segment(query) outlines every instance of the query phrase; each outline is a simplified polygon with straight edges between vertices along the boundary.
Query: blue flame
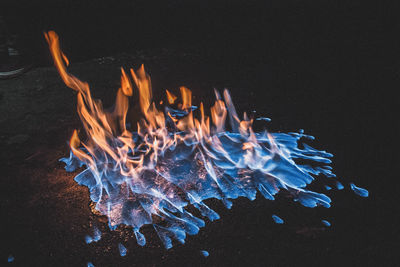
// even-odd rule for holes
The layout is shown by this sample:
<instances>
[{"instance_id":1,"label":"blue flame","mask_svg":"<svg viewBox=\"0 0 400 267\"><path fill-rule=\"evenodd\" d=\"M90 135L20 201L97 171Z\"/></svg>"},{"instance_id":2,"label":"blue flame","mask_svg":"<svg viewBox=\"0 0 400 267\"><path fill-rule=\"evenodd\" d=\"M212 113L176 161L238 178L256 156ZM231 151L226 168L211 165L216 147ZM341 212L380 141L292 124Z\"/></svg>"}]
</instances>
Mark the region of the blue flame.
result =
<instances>
[{"instance_id":1,"label":"blue flame","mask_svg":"<svg viewBox=\"0 0 400 267\"><path fill-rule=\"evenodd\" d=\"M321 221L325 226L330 227L331 225L331 223L326 220L321 220Z\"/></svg>"},{"instance_id":2,"label":"blue flame","mask_svg":"<svg viewBox=\"0 0 400 267\"><path fill-rule=\"evenodd\" d=\"M272 120L269 118L264 117L260 117L255 119L258 121L264 121L269 122Z\"/></svg>"},{"instance_id":3,"label":"blue flame","mask_svg":"<svg viewBox=\"0 0 400 267\"><path fill-rule=\"evenodd\" d=\"M340 190L344 189L344 186L338 181L336 181L336 186L338 190Z\"/></svg>"},{"instance_id":4,"label":"blue flame","mask_svg":"<svg viewBox=\"0 0 400 267\"><path fill-rule=\"evenodd\" d=\"M350 183L350 186L353 191L358 195L364 197L368 197L369 193L368 190L364 189L365 188L357 187L354 183Z\"/></svg>"},{"instance_id":5,"label":"blue flame","mask_svg":"<svg viewBox=\"0 0 400 267\"><path fill-rule=\"evenodd\" d=\"M8 261L9 263L13 262L15 260L14 256L10 255L9 254Z\"/></svg>"},{"instance_id":6,"label":"blue flame","mask_svg":"<svg viewBox=\"0 0 400 267\"><path fill-rule=\"evenodd\" d=\"M86 235L85 238L85 242L88 244L92 243L93 241L92 237L88 235Z\"/></svg>"},{"instance_id":7,"label":"blue flame","mask_svg":"<svg viewBox=\"0 0 400 267\"><path fill-rule=\"evenodd\" d=\"M272 215L272 219L273 219L275 223L279 224L283 224L284 223L283 219L274 214Z\"/></svg>"},{"instance_id":8,"label":"blue flame","mask_svg":"<svg viewBox=\"0 0 400 267\"><path fill-rule=\"evenodd\" d=\"M100 230L96 227L94 227L94 234L93 241L97 242L98 241L101 239L101 234Z\"/></svg>"},{"instance_id":9,"label":"blue flame","mask_svg":"<svg viewBox=\"0 0 400 267\"><path fill-rule=\"evenodd\" d=\"M324 186L327 191L331 190L332 188L330 186L326 185Z\"/></svg>"},{"instance_id":10,"label":"blue flame","mask_svg":"<svg viewBox=\"0 0 400 267\"><path fill-rule=\"evenodd\" d=\"M209 256L209 252L204 250L201 251L201 252L204 257L208 257Z\"/></svg>"},{"instance_id":11,"label":"blue flame","mask_svg":"<svg viewBox=\"0 0 400 267\"><path fill-rule=\"evenodd\" d=\"M96 227L94 227L93 233L93 237L88 235L85 236L85 241L88 245L90 243L99 241L101 238L101 234L100 230Z\"/></svg>"},{"instance_id":12,"label":"blue flame","mask_svg":"<svg viewBox=\"0 0 400 267\"><path fill-rule=\"evenodd\" d=\"M187 205L191 205L200 211L201 215L212 221L220 216L203 202L208 199L220 199L228 209L232 204L231 200L240 197L246 197L251 200L255 199L258 191L265 199L274 200L276 194L282 189L291 193L294 200L307 207L330 207L330 198L323 194L307 190L306 186L314 180L314 176L321 174L330 177L335 177L329 166L314 166L303 164L296 164L295 159L303 159L322 164L330 164L332 155L324 151L317 150L306 144L299 145L301 139L314 139L302 132L296 133L255 133L258 145L251 154L241 148L247 139L239 133L223 132L216 136L220 142L220 147L214 147L204 143L182 143L168 150L161 156L156 165L143 171L140 182L128 184L118 169L105 168L114 161L110 158L101 158L107 155L96 155L98 173L102 176L98 178L91 168L87 168L75 177L75 181L89 188L91 200L100 204L99 209L109 216L109 226L113 229L119 224L132 225L139 246L143 246L146 242L145 238L139 230L144 225L151 223L167 250L172 247L172 239L184 244L187 233L194 236L206 222L186 210ZM82 162L71 153L69 158L62 159L68 172L86 163ZM152 214L162 218L162 224L153 221ZM133 138L140 142L140 136L134 132ZM279 223L284 221L276 216L275 221ZM183 136L184 132L178 134Z\"/></svg>"},{"instance_id":13,"label":"blue flame","mask_svg":"<svg viewBox=\"0 0 400 267\"><path fill-rule=\"evenodd\" d=\"M125 247L125 246L120 243L118 245L119 252L122 257L125 256L126 256L127 250Z\"/></svg>"},{"instance_id":14,"label":"blue flame","mask_svg":"<svg viewBox=\"0 0 400 267\"><path fill-rule=\"evenodd\" d=\"M104 110L100 101L92 98L88 85L66 71L67 59L59 48L59 40L56 32L47 32L45 36L58 71L67 86L78 92L78 111L88 138L85 143L81 143L76 130L71 141L71 157L61 159L66 165L65 169L70 172L82 167L86 168L73 179L79 184L88 187L91 200L96 204L95 209L108 217L108 225L113 230L122 224L132 227L139 245L144 246L147 238L139 231L143 225L152 225L165 247L171 248L174 240L184 244L187 235L196 235L205 224L205 217L211 221L219 219L219 215L204 202L210 199L219 199L229 210L236 198L243 197L254 200L258 194L272 201L280 190L284 190L290 194L294 201L311 208L319 206L330 208L331 199L327 195L309 190L308 185L321 176L333 179L335 175L330 165L332 154L312 147L302 141L315 139L303 131L284 133L254 132L252 126L253 120L244 113L243 120L239 118L228 91L223 91L223 98L217 91L215 104L211 109L211 118L205 115L202 103L199 109L191 104L191 91L181 86L182 103L174 107L164 106L164 111L158 110L151 96L151 81L143 66L136 72L130 69L131 79L122 68L121 85L117 93L117 105L110 111ZM126 117L129 101L128 97L133 95L133 83L138 88L141 110L144 116L138 123L137 132L127 131ZM351 189L362 197L368 196L368 191L351 184ZM102 235L98 232L92 237L87 235L86 242L98 241ZM197 209L201 216L196 216L188 211L189 206ZM125 246L118 244L121 255L126 254ZM282 219L273 214L274 222L283 223ZM230 130L225 129L226 120L230 121ZM269 122L269 118L261 117L256 120ZM344 186L336 181L336 187L340 190ZM172 105L176 101L172 98L167 101ZM199 120L193 112L201 115Z\"/></svg>"}]
</instances>

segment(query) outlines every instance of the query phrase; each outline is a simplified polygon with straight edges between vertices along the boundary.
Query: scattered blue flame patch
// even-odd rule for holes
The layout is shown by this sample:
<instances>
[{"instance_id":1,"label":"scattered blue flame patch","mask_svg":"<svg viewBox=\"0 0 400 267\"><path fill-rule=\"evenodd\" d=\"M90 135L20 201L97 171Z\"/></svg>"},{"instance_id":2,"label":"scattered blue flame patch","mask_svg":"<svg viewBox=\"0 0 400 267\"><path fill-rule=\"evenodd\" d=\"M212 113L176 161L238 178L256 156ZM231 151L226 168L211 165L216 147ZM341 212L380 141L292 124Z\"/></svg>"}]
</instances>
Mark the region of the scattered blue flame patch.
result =
<instances>
[{"instance_id":1,"label":"scattered blue flame patch","mask_svg":"<svg viewBox=\"0 0 400 267\"><path fill-rule=\"evenodd\" d=\"M365 188L357 187L355 184L351 183L350 182L350 186L353 191L358 195L362 197L368 197L369 195L369 194L368 190L364 189Z\"/></svg>"},{"instance_id":2,"label":"scattered blue flame patch","mask_svg":"<svg viewBox=\"0 0 400 267\"><path fill-rule=\"evenodd\" d=\"M330 227L331 225L331 223L326 220L321 220L321 221L325 226Z\"/></svg>"},{"instance_id":3,"label":"scattered blue flame patch","mask_svg":"<svg viewBox=\"0 0 400 267\"><path fill-rule=\"evenodd\" d=\"M122 257L125 256L126 256L127 252L127 250L124 245L123 246L120 242L118 245L119 252L121 257L122 255Z\"/></svg>"},{"instance_id":4,"label":"scattered blue flame patch","mask_svg":"<svg viewBox=\"0 0 400 267\"><path fill-rule=\"evenodd\" d=\"M201 253L204 257L208 257L209 256L209 252L204 250L202 250Z\"/></svg>"},{"instance_id":5,"label":"scattered blue flame patch","mask_svg":"<svg viewBox=\"0 0 400 267\"><path fill-rule=\"evenodd\" d=\"M13 262L15 259L13 255L9 255L8 260L9 263Z\"/></svg>"},{"instance_id":6,"label":"scattered blue flame patch","mask_svg":"<svg viewBox=\"0 0 400 267\"><path fill-rule=\"evenodd\" d=\"M272 216L272 220L273 219L275 223L279 224L283 224L284 223L283 219L282 219L276 215L274 213Z\"/></svg>"}]
</instances>

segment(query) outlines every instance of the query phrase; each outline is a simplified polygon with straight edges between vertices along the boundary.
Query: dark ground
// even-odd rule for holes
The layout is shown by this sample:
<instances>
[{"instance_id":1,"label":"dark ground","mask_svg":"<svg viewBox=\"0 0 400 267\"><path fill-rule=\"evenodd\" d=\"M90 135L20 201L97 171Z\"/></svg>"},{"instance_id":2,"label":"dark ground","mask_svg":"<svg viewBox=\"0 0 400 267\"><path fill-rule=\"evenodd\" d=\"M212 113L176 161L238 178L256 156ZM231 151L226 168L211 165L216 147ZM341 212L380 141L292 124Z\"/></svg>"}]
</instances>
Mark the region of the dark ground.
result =
<instances>
[{"instance_id":1,"label":"dark ground","mask_svg":"<svg viewBox=\"0 0 400 267\"><path fill-rule=\"evenodd\" d=\"M0 82L0 135L1 263L7 266L7 256L12 253L16 260L8 266L84 266L89 261L100 266L398 266L399 233L398 226L397 171L390 170L398 156L394 146L398 119L394 117L398 98L392 97L399 76L397 32L391 16L393 8L380 2L368 5L363 1L274 1L262 4L252 0L240 5L236 2L218 1L210 5L200 1L171 1L157 4L143 1L128 1L72 4L56 1L37 7L30 3L8 5L4 12L16 23L14 27L25 33L38 66L19 78ZM143 63L151 74L156 97L162 95L164 90L184 85L192 89L195 103L202 99L212 101L212 89L229 88L239 111L255 111L273 119L267 128L272 131L296 131L301 128L318 139L310 144L335 154L333 166L347 190L328 192L333 201L332 209L307 209L282 197L273 202L260 198L253 202L243 199L235 200L232 210L227 210L216 201L210 204L221 216L220 220L207 224L198 235L189 237L185 245L177 245L166 252L150 227L143 229L149 243L142 249L133 238L124 239L123 230L112 232L90 212L88 190L72 181L75 173L66 173L58 159L68 154L67 142L74 128L81 127L75 110L76 100L75 93L63 84L51 62L40 31L53 29L60 34L62 45L71 62L70 72L90 83L93 94L109 106L119 84L119 66L136 67ZM88 245L83 241L94 223L104 232L101 242ZM364 199L347 189L348 181L369 189L371 197ZM123 258L119 256L117 245L121 240L125 243L129 253ZM285 219L285 225L275 225L271 219L273 212ZM320 219L326 219L332 223L332 228L323 228ZM210 256L204 259L199 250L209 250Z\"/></svg>"}]
</instances>

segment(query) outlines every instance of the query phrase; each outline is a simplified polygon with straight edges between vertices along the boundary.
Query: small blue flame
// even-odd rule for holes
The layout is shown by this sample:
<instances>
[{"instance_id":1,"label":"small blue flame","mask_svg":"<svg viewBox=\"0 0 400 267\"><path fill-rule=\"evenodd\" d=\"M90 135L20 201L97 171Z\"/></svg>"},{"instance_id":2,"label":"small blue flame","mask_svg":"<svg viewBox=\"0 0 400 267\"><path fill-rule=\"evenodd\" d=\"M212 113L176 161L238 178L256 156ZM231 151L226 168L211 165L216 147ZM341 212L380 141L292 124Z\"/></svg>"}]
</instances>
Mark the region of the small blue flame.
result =
<instances>
[{"instance_id":1,"label":"small blue flame","mask_svg":"<svg viewBox=\"0 0 400 267\"><path fill-rule=\"evenodd\" d=\"M328 191L332 189L330 186L326 185L325 184L325 189Z\"/></svg>"},{"instance_id":2,"label":"small blue flame","mask_svg":"<svg viewBox=\"0 0 400 267\"><path fill-rule=\"evenodd\" d=\"M93 240L95 242L99 241L101 238L101 234L100 230L96 227L94 227L94 231Z\"/></svg>"},{"instance_id":3,"label":"small blue flame","mask_svg":"<svg viewBox=\"0 0 400 267\"><path fill-rule=\"evenodd\" d=\"M274 215L276 214L272 215L272 219L273 219L275 223L279 224L283 224L284 223L283 219L282 219L276 215Z\"/></svg>"},{"instance_id":4,"label":"small blue flame","mask_svg":"<svg viewBox=\"0 0 400 267\"><path fill-rule=\"evenodd\" d=\"M85 236L85 241L88 245L90 243L99 241L101 238L101 234L100 230L96 227L94 227L93 233L93 237L88 235Z\"/></svg>"},{"instance_id":5,"label":"small blue flame","mask_svg":"<svg viewBox=\"0 0 400 267\"><path fill-rule=\"evenodd\" d=\"M94 267L93 263L92 262L88 262L87 265L87 267Z\"/></svg>"},{"instance_id":6,"label":"small blue flame","mask_svg":"<svg viewBox=\"0 0 400 267\"><path fill-rule=\"evenodd\" d=\"M13 262L15 258L13 257L15 256L9 255L8 260L9 263Z\"/></svg>"},{"instance_id":7,"label":"small blue flame","mask_svg":"<svg viewBox=\"0 0 400 267\"><path fill-rule=\"evenodd\" d=\"M85 242L88 244L92 243L93 241L92 237L88 235L86 235L85 238Z\"/></svg>"},{"instance_id":8,"label":"small blue flame","mask_svg":"<svg viewBox=\"0 0 400 267\"><path fill-rule=\"evenodd\" d=\"M358 195L362 197L368 197L369 193L368 190L364 189L365 188L357 187L354 183L350 183L350 186L353 191Z\"/></svg>"},{"instance_id":9,"label":"small blue flame","mask_svg":"<svg viewBox=\"0 0 400 267\"><path fill-rule=\"evenodd\" d=\"M344 189L344 186L338 181L336 181L336 187L339 191L340 190Z\"/></svg>"},{"instance_id":10,"label":"small blue flame","mask_svg":"<svg viewBox=\"0 0 400 267\"><path fill-rule=\"evenodd\" d=\"M118 245L120 256L126 256L127 250L120 242Z\"/></svg>"},{"instance_id":11,"label":"small blue flame","mask_svg":"<svg viewBox=\"0 0 400 267\"><path fill-rule=\"evenodd\" d=\"M266 117L260 117L255 119L259 121L263 121L270 122L271 120L271 119Z\"/></svg>"},{"instance_id":12,"label":"small blue flame","mask_svg":"<svg viewBox=\"0 0 400 267\"><path fill-rule=\"evenodd\" d=\"M325 226L330 227L331 225L331 223L326 220L323 220L321 221Z\"/></svg>"},{"instance_id":13,"label":"small blue flame","mask_svg":"<svg viewBox=\"0 0 400 267\"><path fill-rule=\"evenodd\" d=\"M201 252L204 257L208 257L209 256L209 252L204 250L201 251Z\"/></svg>"}]
</instances>

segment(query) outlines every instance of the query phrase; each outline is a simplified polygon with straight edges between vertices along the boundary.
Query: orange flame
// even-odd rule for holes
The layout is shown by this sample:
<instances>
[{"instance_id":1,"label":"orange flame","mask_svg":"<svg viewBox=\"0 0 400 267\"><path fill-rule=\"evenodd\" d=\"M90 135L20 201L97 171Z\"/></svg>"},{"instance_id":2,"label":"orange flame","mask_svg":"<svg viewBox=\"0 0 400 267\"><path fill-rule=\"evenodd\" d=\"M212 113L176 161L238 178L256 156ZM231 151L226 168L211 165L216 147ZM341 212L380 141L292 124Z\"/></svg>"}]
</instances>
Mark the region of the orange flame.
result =
<instances>
[{"instance_id":1,"label":"orange flame","mask_svg":"<svg viewBox=\"0 0 400 267\"><path fill-rule=\"evenodd\" d=\"M176 99L177 99L177 97L167 90L166 91L167 99L169 104L174 104Z\"/></svg>"},{"instance_id":2,"label":"orange flame","mask_svg":"<svg viewBox=\"0 0 400 267\"><path fill-rule=\"evenodd\" d=\"M136 149L140 148L150 155L151 162L155 165L158 156L170 147L186 140L196 140L200 143L211 143L214 149L228 157L228 153L224 150L216 134L224 131L228 110L233 129L247 138L247 142L243 144L243 149L249 151L258 146L257 141L251 128L252 121L244 114L244 120L240 121L233 106L229 93L225 89L223 101L216 91L216 101L210 110L213 127L210 126L210 118L205 113L203 103L200 103L200 119L195 118L192 109L192 93L187 87L180 87L182 103L177 106L188 114L181 118L174 117L171 113L158 110L152 99L152 90L150 76L146 73L143 64L136 72L130 68L130 77L121 67L121 86L117 92L115 108L111 111L105 111L100 101L92 99L88 84L80 80L67 72L68 59L60 49L58 35L51 31L45 34L56 67L66 85L78 92L77 99L77 109L88 138L87 143L82 143L79 139L76 129L71 137L70 146L75 156L96 168L92 158L78 148L81 143L91 154L95 155L94 151L99 150L107 154L121 166L120 171L123 176L133 177L143 169L143 154L138 158L134 155L128 156L129 153L133 153L135 146L131 133L126 128L126 117L128 110L128 97L133 95L134 86L138 89L140 109L145 118L137 123L137 132L143 138L143 142ZM169 134L165 116L169 116L177 130L186 131L186 135ZM169 104L175 103L177 97L166 89L167 100ZM115 139L119 140L120 145L114 145ZM205 152L211 155L204 147ZM152 166L147 163L147 167Z\"/></svg>"}]
</instances>

